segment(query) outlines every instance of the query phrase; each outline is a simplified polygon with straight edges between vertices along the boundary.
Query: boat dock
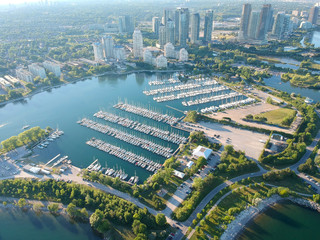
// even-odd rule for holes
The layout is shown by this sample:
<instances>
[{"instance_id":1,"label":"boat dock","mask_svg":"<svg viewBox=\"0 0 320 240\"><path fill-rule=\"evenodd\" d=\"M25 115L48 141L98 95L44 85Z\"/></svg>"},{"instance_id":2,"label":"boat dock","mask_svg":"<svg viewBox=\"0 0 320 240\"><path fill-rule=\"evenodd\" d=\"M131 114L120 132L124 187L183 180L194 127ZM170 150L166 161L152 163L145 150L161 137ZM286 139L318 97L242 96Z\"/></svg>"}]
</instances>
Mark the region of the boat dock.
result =
<instances>
[{"instance_id":1,"label":"boat dock","mask_svg":"<svg viewBox=\"0 0 320 240\"><path fill-rule=\"evenodd\" d=\"M106 125L98 123L94 121L85 118L77 122L82 126L84 126L97 131L108 135L128 143L137 146L164 157L169 158L172 156L173 149L166 147L160 145L152 142L145 139L140 138L122 131L118 130Z\"/></svg>"},{"instance_id":2,"label":"boat dock","mask_svg":"<svg viewBox=\"0 0 320 240\"><path fill-rule=\"evenodd\" d=\"M177 144L185 143L187 139L187 138L174 133L170 133L169 131L162 130L158 128L154 127L131 120L130 119L121 117L107 112L101 111L97 112L93 116L122 126L128 128L156 137L166 141L171 142Z\"/></svg>"},{"instance_id":3,"label":"boat dock","mask_svg":"<svg viewBox=\"0 0 320 240\"><path fill-rule=\"evenodd\" d=\"M163 114L156 112L152 111L152 110L124 103L119 103L113 106L115 108L131 113L142 116L146 118L152 119L156 121L166 123L172 125L177 123L179 119L175 117L167 115L168 114Z\"/></svg>"},{"instance_id":4,"label":"boat dock","mask_svg":"<svg viewBox=\"0 0 320 240\"><path fill-rule=\"evenodd\" d=\"M146 169L146 170L151 172L155 172L162 167L162 165L158 163L152 161L144 157L137 155L133 153L120 148L120 147L115 146L98 139L93 138L85 143L88 144L88 145L94 147L111 155L113 155L125 161L127 161L139 167Z\"/></svg>"},{"instance_id":5,"label":"boat dock","mask_svg":"<svg viewBox=\"0 0 320 240\"><path fill-rule=\"evenodd\" d=\"M59 154L57 155L46 163L44 166L47 166L58 158L61 154Z\"/></svg>"}]
</instances>

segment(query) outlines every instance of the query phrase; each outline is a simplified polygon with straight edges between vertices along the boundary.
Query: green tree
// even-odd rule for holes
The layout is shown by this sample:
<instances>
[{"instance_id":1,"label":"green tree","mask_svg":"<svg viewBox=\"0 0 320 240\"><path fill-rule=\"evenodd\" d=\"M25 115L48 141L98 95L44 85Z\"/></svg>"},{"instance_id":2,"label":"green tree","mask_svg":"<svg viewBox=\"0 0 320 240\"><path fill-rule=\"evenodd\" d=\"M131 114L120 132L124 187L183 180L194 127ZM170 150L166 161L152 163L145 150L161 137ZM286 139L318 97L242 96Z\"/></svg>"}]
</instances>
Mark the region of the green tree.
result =
<instances>
[{"instance_id":1,"label":"green tree","mask_svg":"<svg viewBox=\"0 0 320 240\"><path fill-rule=\"evenodd\" d=\"M51 213L57 213L59 209L59 204L57 203L50 203L47 207L47 208L50 212Z\"/></svg>"},{"instance_id":2,"label":"green tree","mask_svg":"<svg viewBox=\"0 0 320 240\"><path fill-rule=\"evenodd\" d=\"M22 198L21 197L18 201L18 206L21 208L25 207L27 204L26 199Z\"/></svg>"},{"instance_id":3,"label":"green tree","mask_svg":"<svg viewBox=\"0 0 320 240\"><path fill-rule=\"evenodd\" d=\"M156 223L160 226L163 226L167 224L167 221L165 215L161 213L158 213L155 218L156 219Z\"/></svg>"}]
</instances>

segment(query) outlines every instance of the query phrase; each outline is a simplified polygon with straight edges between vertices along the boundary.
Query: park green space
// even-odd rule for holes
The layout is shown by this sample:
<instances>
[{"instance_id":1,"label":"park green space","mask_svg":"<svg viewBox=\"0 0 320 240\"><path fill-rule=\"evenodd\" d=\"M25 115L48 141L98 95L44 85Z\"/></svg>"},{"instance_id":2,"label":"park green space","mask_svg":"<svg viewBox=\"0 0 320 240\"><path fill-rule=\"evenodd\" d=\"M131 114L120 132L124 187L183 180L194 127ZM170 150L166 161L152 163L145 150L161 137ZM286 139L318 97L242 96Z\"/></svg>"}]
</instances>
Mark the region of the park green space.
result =
<instances>
[{"instance_id":1,"label":"park green space","mask_svg":"<svg viewBox=\"0 0 320 240\"><path fill-rule=\"evenodd\" d=\"M286 108L280 108L278 109L277 109L262 113L255 115L254 114L254 119L259 118L267 118L266 123L282 126L287 126L291 124L293 120L296 115L296 111L292 109Z\"/></svg>"}]
</instances>

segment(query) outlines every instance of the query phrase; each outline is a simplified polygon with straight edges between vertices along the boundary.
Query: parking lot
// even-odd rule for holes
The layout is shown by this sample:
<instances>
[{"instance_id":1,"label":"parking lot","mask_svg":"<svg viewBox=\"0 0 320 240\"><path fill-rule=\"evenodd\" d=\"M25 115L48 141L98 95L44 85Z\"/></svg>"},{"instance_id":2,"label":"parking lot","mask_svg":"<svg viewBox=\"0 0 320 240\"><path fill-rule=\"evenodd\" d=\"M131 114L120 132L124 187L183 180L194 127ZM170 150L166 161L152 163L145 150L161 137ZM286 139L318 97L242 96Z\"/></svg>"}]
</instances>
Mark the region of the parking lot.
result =
<instances>
[{"instance_id":1,"label":"parking lot","mask_svg":"<svg viewBox=\"0 0 320 240\"><path fill-rule=\"evenodd\" d=\"M20 171L19 169L10 162L5 160L0 160L0 178L3 178L15 175L19 173Z\"/></svg>"},{"instance_id":2,"label":"parking lot","mask_svg":"<svg viewBox=\"0 0 320 240\"><path fill-rule=\"evenodd\" d=\"M253 132L249 130L246 130L216 123L206 122L202 122L195 124L189 124L184 127L190 128L190 126L193 130L202 131L208 136L210 141L215 142L219 142L225 145L233 145L236 150L244 151L247 156L257 160L259 157L269 136L261 133Z\"/></svg>"}]
</instances>

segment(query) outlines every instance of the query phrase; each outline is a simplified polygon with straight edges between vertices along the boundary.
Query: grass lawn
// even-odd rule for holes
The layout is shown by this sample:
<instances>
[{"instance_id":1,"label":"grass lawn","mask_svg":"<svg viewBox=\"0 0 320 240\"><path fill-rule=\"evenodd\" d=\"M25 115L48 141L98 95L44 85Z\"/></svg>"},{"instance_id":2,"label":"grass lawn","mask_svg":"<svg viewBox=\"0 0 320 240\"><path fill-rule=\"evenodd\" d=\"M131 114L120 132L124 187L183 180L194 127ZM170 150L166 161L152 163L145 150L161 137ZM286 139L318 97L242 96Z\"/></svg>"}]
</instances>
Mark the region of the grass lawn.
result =
<instances>
[{"instance_id":1,"label":"grass lawn","mask_svg":"<svg viewBox=\"0 0 320 240\"><path fill-rule=\"evenodd\" d=\"M109 239L120 240L131 240L135 238L135 234L132 232L131 227L128 227L128 228L113 224L113 229L108 232L106 240L109 236Z\"/></svg>"},{"instance_id":2,"label":"grass lawn","mask_svg":"<svg viewBox=\"0 0 320 240\"><path fill-rule=\"evenodd\" d=\"M289 118L291 118L290 126L296 114L296 111L292 109L284 108L280 108L278 109L255 115L254 118L257 117L261 118L262 117L268 118L267 119L267 123L277 125L283 126L283 120L289 117Z\"/></svg>"},{"instance_id":3,"label":"grass lawn","mask_svg":"<svg viewBox=\"0 0 320 240\"><path fill-rule=\"evenodd\" d=\"M304 181L297 177L298 178L290 178L279 181L266 181L262 178L264 177L255 177L251 179L255 181L256 182L263 182L274 185L279 186L286 187L293 191L306 194L314 194L315 192L311 189L308 186Z\"/></svg>"}]
</instances>

